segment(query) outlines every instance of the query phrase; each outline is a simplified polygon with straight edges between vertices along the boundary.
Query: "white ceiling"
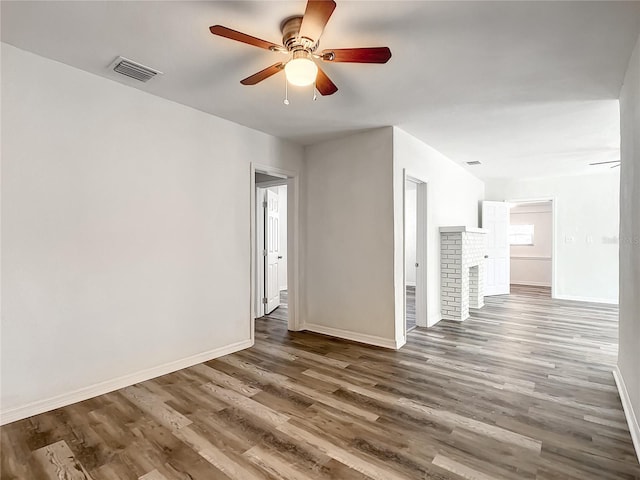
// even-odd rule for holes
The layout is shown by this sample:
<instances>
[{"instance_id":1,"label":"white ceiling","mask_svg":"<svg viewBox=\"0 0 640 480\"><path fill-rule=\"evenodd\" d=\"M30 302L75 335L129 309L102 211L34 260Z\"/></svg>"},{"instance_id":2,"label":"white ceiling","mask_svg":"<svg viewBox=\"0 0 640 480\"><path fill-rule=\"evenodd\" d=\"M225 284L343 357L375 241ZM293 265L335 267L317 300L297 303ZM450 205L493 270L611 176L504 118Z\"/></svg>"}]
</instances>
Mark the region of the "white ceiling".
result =
<instances>
[{"instance_id":1,"label":"white ceiling","mask_svg":"<svg viewBox=\"0 0 640 480\"><path fill-rule=\"evenodd\" d=\"M2 40L18 47L265 132L305 144L363 129L396 124L461 164L478 159L483 165L467 168L480 177L540 176L606 171L608 166L588 167L587 163L619 159L619 129L618 96L627 63L640 31L640 2L499 2L337 1L338 5L321 39L321 47L390 46L393 56L387 65L324 64L323 68L340 89L335 95L312 101L311 89L290 90L291 106L283 105L284 77L279 74L255 86L241 86L239 80L281 59L282 55L210 35L208 26L221 24L279 44L279 24L287 16L304 13L305 0L292 1L230 1L222 2L82 1L60 2L1 1ZM107 67L119 54L163 71L164 75L144 85L110 72Z\"/></svg>"}]
</instances>

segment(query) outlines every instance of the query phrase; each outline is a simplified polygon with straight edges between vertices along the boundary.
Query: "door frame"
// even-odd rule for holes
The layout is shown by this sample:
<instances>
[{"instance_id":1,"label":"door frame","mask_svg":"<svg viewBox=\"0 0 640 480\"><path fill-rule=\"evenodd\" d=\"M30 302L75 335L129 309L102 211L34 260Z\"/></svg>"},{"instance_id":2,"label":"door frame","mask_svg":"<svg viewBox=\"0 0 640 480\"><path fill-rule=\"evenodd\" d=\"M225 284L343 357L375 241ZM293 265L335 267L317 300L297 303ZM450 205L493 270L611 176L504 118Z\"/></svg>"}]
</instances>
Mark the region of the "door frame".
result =
<instances>
[{"instance_id":1,"label":"door frame","mask_svg":"<svg viewBox=\"0 0 640 480\"><path fill-rule=\"evenodd\" d=\"M259 310L256 306L258 297L260 279L259 268L259 259L262 255L258 256L257 235L257 211L258 211L255 176L256 172L282 178L286 182L287 188L287 271L288 293L288 330L300 331L299 304L299 211L300 207L299 192L300 177L298 172L283 169L251 162L250 167L250 304L250 337L253 344L255 337L255 319ZM267 184L261 184L261 188Z\"/></svg>"},{"instance_id":2,"label":"door frame","mask_svg":"<svg viewBox=\"0 0 640 480\"><path fill-rule=\"evenodd\" d=\"M266 261L264 256L259 252L266 249L266 228L265 217L266 213L262 202L266 201L266 193L269 188L286 185L286 179L281 179L283 180L267 182L256 184L255 190L256 194L255 204L256 212L256 220L255 224L256 228L255 234L256 244L255 252L256 258L256 284L255 309L255 319L266 314L262 300L266 295L266 285L265 278L266 272L265 267Z\"/></svg>"},{"instance_id":3,"label":"door frame","mask_svg":"<svg viewBox=\"0 0 640 480\"><path fill-rule=\"evenodd\" d=\"M420 265L416 272L415 303L416 326L427 327L427 283L428 261L427 249L428 245L427 229L428 223L428 182L419 176L414 175L405 168L403 172L403 228L402 232L403 244L403 264L402 268L403 276L403 330L405 342L407 337L407 320L406 313L407 309L406 286L407 273L406 268L406 240L405 236L407 220L406 215L406 185L407 181L415 183L417 187L416 192L416 262Z\"/></svg>"},{"instance_id":4,"label":"door frame","mask_svg":"<svg viewBox=\"0 0 640 480\"><path fill-rule=\"evenodd\" d=\"M557 263L557 241L556 237L557 227L557 198L553 195L548 197L520 198L505 200L512 206L516 204L539 203L544 202L551 202L552 222L552 229L551 233L552 239L552 255L551 262L552 266L551 285L551 298L556 298L557 286L556 275L557 271L556 267Z\"/></svg>"}]
</instances>

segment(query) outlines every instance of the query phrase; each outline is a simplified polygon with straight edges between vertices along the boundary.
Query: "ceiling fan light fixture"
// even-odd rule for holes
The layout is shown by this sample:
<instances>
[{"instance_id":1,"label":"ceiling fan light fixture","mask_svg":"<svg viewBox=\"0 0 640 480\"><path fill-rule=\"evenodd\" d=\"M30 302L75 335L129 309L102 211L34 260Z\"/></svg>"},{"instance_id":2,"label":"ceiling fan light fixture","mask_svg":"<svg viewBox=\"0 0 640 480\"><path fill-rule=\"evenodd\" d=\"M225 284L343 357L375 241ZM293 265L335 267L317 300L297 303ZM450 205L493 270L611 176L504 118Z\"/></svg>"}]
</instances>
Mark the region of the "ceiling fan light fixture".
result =
<instances>
[{"instance_id":1,"label":"ceiling fan light fixture","mask_svg":"<svg viewBox=\"0 0 640 480\"><path fill-rule=\"evenodd\" d=\"M310 54L304 50L301 50L293 52L293 58L284 67L286 77L288 82L296 86L307 86L312 84L315 82L318 72L318 67L312 59Z\"/></svg>"},{"instance_id":2,"label":"ceiling fan light fixture","mask_svg":"<svg viewBox=\"0 0 640 480\"><path fill-rule=\"evenodd\" d=\"M339 89L316 62L382 64L387 62L392 56L389 47L368 47L325 50L318 54L315 53L319 45L320 38L336 6L335 0L307 0L304 15L297 15L284 19L280 26L283 37L280 45L219 25L210 26L211 34L274 52L292 55L288 62L278 62L240 81L244 85L255 85L280 72L285 71L285 87L290 84L298 86L314 86L314 101L316 97L315 90L323 96L334 95ZM285 105L289 101L286 97Z\"/></svg>"}]
</instances>

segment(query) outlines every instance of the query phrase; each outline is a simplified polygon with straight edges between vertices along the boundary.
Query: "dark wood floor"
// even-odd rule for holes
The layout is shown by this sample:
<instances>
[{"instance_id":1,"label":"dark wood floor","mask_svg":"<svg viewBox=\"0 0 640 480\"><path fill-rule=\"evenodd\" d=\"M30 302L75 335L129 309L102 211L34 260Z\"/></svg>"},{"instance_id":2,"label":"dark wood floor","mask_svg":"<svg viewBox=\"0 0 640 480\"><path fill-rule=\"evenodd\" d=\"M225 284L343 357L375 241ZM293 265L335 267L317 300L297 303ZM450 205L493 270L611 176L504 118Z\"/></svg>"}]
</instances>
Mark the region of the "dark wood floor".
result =
<instances>
[{"instance_id":1,"label":"dark wood floor","mask_svg":"<svg viewBox=\"0 0 640 480\"><path fill-rule=\"evenodd\" d=\"M604 480L640 478L640 472L611 372L616 356L616 307L548 299L541 290L514 289L513 295L487 298L485 307L463 323L443 321L431 329L417 328L409 334L408 344L397 352L306 333L290 333L281 319L257 319L255 347L87 401L4 426L1 430L1 479L141 479L146 480L181 479L421 479L456 480L521 479Z\"/></svg>"},{"instance_id":2,"label":"dark wood floor","mask_svg":"<svg viewBox=\"0 0 640 480\"><path fill-rule=\"evenodd\" d=\"M288 290L280 290L280 306L275 309L267 315L261 318L269 321L269 319L287 322L288 320Z\"/></svg>"}]
</instances>

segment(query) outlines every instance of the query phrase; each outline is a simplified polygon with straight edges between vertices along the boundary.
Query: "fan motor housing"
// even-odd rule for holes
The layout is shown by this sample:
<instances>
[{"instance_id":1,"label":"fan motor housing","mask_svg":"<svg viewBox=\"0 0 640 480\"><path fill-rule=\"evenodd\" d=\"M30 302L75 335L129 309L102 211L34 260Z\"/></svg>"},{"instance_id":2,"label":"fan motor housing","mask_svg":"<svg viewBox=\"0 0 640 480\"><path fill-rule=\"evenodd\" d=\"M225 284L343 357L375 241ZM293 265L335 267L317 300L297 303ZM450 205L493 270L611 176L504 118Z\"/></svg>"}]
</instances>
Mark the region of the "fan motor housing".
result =
<instances>
[{"instance_id":1,"label":"fan motor housing","mask_svg":"<svg viewBox=\"0 0 640 480\"><path fill-rule=\"evenodd\" d=\"M285 19L281 24L281 29L283 36L282 41L287 50L290 51L305 50L309 52L312 52L316 50L318 46L318 42L313 39L299 36L300 29L303 17L301 16L293 16Z\"/></svg>"}]
</instances>

